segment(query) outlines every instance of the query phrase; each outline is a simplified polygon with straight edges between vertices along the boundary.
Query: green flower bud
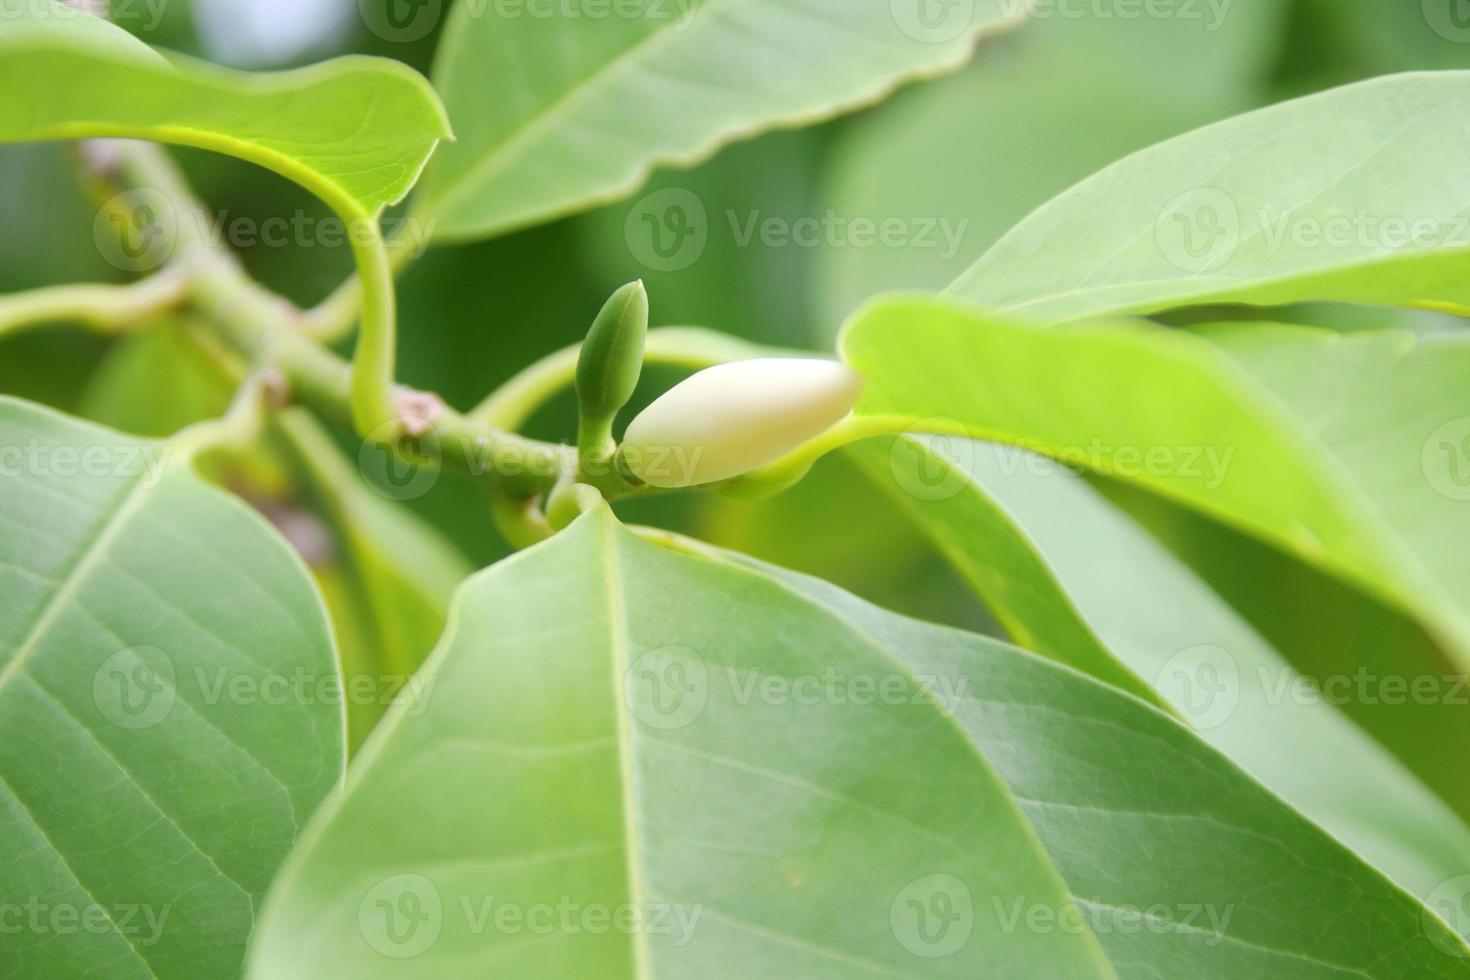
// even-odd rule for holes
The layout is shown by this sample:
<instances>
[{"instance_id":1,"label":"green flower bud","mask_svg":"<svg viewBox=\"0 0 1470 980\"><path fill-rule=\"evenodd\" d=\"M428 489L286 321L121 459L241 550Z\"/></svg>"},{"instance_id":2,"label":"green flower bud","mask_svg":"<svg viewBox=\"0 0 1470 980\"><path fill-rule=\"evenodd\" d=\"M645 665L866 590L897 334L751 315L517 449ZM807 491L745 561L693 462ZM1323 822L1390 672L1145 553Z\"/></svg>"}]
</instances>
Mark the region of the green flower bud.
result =
<instances>
[{"instance_id":1,"label":"green flower bud","mask_svg":"<svg viewBox=\"0 0 1470 980\"><path fill-rule=\"evenodd\" d=\"M579 446L584 455L604 455L612 450L612 422L634 393L641 374L649 313L648 299L642 280L624 286L613 294L595 320L581 351L577 367L576 384L580 413Z\"/></svg>"},{"instance_id":2,"label":"green flower bud","mask_svg":"<svg viewBox=\"0 0 1470 980\"><path fill-rule=\"evenodd\" d=\"M622 448L622 460L629 471L651 486L670 488L712 483L738 476L775 461L829 429L851 411L862 389L862 377L844 364L826 360L789 358L751 360L720 365L700 372L667 392L630 423Z\"/></svg>"}]
</instances>

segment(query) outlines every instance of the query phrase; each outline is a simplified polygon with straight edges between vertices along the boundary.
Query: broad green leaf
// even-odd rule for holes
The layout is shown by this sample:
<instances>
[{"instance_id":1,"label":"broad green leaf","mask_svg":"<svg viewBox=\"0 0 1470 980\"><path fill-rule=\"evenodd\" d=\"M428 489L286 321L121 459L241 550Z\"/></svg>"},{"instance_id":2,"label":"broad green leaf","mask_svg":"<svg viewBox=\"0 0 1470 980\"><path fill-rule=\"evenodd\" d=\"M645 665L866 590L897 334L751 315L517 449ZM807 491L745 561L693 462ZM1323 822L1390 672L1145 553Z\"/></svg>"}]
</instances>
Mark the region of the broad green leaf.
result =
<instances>
[{"instance_id":1,"label":"broad green leaf","mask_svg":"<svg viewBox=\"0 0 1470 980\"><path fill-rule=\"evenodd\" d=\"M1455 977L1470 974L1464 944L1434 916L1164 715L1075 672L984 638L897 618L820 583L745 561L676 554L636 538L602 510L585 516L566 533L473 579L460 594L446 639L425 667L434 692L422 717L395 710L356 763L342 799L321 813L270 898L250 959L253 977L502 975L520 977L1116 977Z\"/></svg>"},{"instance_id":2,"label":"broad green leaf","mask_svg":"<svg viewBox=\"0 0 1470 980\"><path fill-rule=\"evenodd\" d=\"M157 53L119 28L50 0L0 0L0 85L8 94L0 105L0 143L104 136L148 139L219 151L267 167L313 191L344 217L372 217L407 193L447 128L443 112L427 82L403 64L385 59L345 58L297 71L263 74L233 72L177 56Z\"/></svg>"},{"instance_id":3,"label":"broad green leaf","mask_svg":"<svg viewBox=\"0 0 1470 980\"><path fill-rule=\"evenodd\" d=\"M229 407L231 395L238 382L231 369L212 355L202 324L170 317L118 342L99 366L78 408L81 416L122 432L152 438L165 438L194 423L221 416Z\"/></svg>"},{"instance_id":4,"label":"broad green leaf","mask_svg":"<svg viewBox=\"0 0 1470 980\"><path fill-rule=\"evenodd\" d=\"M1297 391L1288 402L1214 345L1198 337L1133 322L1100 323L1057 330L1013 322L942 301L899 298L875 303L855 319L843 338L844 355L870 382L858 411L923 431L970 436L1017 444L1138 485L1190 505L1289 550L1413 612L1470 663L1470 523L1463 519L1464 421L1470 412L1464 387L1470 341L1448 337L1417 342L1409 336L1318 337L1312 366L1290 379Z\"/></svg>"},{"instance_id":5,"label":"broad green leaf","mask_svg":"<svg viewBox=\"0 0 1470 980\"><path fill-rule=\"evenodd\" d=\"M1006 235L949 289L952 294L994 310L1054 321L1107 312L1148 311L1194 304L1228 302L1273 305L1315 299L1470 310L1466 271L1470 229L1464 202L1470 198L1470 174L1454 162L1470 155L1470 72L1393 75L1264 109L1172 139L1111 166L1043 206Z\"/></svg>"},{"instance_id":6,"label":"broad green leaf","mask_svg":"<svg viewBox=\"0 0 1470 980\"><path fill-rule=\"evenodd\" d=\"M1096 15L1103 7L1040 3L1024 29L988 43L983 58L955 77L911 88L843 131L831 149L824 205L848 221L864 216L893 223L898 232L891 243L859 247L856 240L819 251L827 337L865 300L883 291L946 288L1019 220L1061 191L1129 153L1257 105L1263 66L1286 8L1277 0L1236 0L1222 8L1186 0L1169 0L1154 7L1163 14L1136 18Z\"/></svg>"},{"instance_id":7,"label":"broad green leaf","mask_svg":"<svg viewBox=\"0 0 1470 980\"><path fill-rule=\"evenodd\" d=\"M1007 0L972 0L937 10L918 0L782 0L756 4L716 0L628 0L609 17L497 16L497 9L469 1L457 4L446 26L434 75L459 135L428 172L418 210L436 220L440 237L454 239L494 235L561 216L632 193L656 165L691 165L726 143L768 129L806 124L878 100L903 81L956 68L967 61L979 36L1017 23L1027 6ZM681 238L695 217L687 212L668 216L670 234Z\"/></svg>"},{"instance_id":8,"label":"broad green leaf","mask_svg":"<svg viewBox=\"0 0 1470 980\"><path fill-rule=\"evenodd\" d=\"M445 630L451 594L473 572L464 558L436 532L401 505L372 491L315 419L301 412L288 412L278 421L298 478L331 532L336 551L323 566L314 570L322 582L339 643L346 695L349 747L354 753L391 705L400 700L411 703L421 695L414 675Z\"/></svg>"},{"instance_id":9,"label":"broad green leaf","mask_svg":"<svg viewBox=\"0 0 1470 980\"><path fill-rule=\"evenodd\" d=\"M331 690L340 683L324 612L303 568L257 514L191 475L172 444L127 438L12 399L0 399L0 804L0 829L7 843L0 865L0 895L41 910L0 931L0 973L13 977L195 978L238 974L260 900L301 826L338 781L343 764L342 714Z\"/></svg>"},{"instance_id":10,"label":"broad green leaf","mask_svg":"<svg viewBox=\"0 0 1470 980\"><path fill-rule=\"evenodd\" d=\"M1443 799L1465 820L1470 823L1470 781L1461 767L1445 765L1445 760L1470 753L1470 678L1418 619L1349 583L1241 531L1136 486L1094 478L1093 484L1116 506L1183 562L1300 672L1327 691L1328 699ZM1395 687L1409 681L1408 696Z\"/></svg>"},{"instance_id":11,"label":"broad green leaf","mask_svg":"<svg viewBox=\"0 0 1470 980\"><path fill-rule=\"evenodd\" d=\"M1209 743L1412 893L1428 898L1446 880L1470 871L1470 830L1429 789L1333 706L1338 684L1326 693L1310 689L1288 663L1184 565L1066 467L1016 448L939 437L902 437L891 444L869 443L852 449L873 478L919 520L1011 629L1018 642L1066 661L1102 646L1150 683ZM1337 670L1351 677L1354 664L1339 661ZM1448 694L1440 674L1436 690Z\"/></svg>"}]
</instances>

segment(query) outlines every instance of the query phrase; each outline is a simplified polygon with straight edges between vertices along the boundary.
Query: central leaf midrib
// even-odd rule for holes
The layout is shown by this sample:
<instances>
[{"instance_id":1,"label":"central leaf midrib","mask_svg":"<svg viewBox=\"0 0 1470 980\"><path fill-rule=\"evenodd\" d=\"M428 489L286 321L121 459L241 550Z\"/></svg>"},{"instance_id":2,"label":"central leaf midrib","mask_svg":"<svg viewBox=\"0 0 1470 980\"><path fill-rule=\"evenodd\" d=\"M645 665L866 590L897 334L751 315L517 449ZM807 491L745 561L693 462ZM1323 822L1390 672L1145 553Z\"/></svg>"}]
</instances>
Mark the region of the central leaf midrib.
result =
<instances>
[{"instance_id":1,"label":"central leaf midrib","mask_svg":"<svg viewBox=\"0 0 1470 980\"><path fill-rule=\"evenodd\" d=\"M630 904L641 913L644 893L637 825L637 774L633 747L634 729L629 717L631 708L625 696L620 696L629 665L626 606L615 537L618 526L610 512L605 510L593 518L598 522L599 556L609 632L612 676L609 693L613 700L620 772L619 782L626 884ZM634 930L629 938L633 975L638 980L649 980L652 976L644 930Z\"/></svg>"}]
</instances>

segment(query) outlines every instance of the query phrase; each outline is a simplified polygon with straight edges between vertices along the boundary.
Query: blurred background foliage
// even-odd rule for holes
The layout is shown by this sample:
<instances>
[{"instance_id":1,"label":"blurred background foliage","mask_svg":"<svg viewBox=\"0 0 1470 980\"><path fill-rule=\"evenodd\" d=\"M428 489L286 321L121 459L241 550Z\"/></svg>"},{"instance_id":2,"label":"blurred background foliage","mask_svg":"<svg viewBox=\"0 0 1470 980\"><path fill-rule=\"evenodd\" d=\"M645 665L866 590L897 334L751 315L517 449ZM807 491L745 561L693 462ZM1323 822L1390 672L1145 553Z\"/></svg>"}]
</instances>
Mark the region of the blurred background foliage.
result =
<instances>
[{"instance_id":1,"label":"blurred background foliage","mask_svg":"<svg viewBox=\"0 0 1470 980\"><path fill-rule=\"evenodd\" d=\"M829 351L842 322L863 301L882 290L943 288L1029 210L1115 159L1170 136L1257 106L1378 74L1425 68L1470 67L1470 37L1435 28L1426 6L1412 0L1226 0L1199 4L1200 18L1130 19L1069 16L1048 2L1024 29L983 42L966 71L904 90L880 106L804 130L776 133L731 146L691 171L659 171L645 188L619 204L491 242L433 249L401 279L400 379L466 408L536 358L580 339L606 295L623 282L643 277L650 291L655 325L702 325L768 344ZM448 593L465 574L507 553L472 482L446 474L404 509L360 484L334 493L328 478L361 473L356 442L298 421L282 428L262 456L217 474L276 521L309 559L327 593L344 647L377 646L348 660L411 669L437 638ZM827 459L797 489L763 503L689 495L628 505L624 518L676 528L830 580L893 609L954 625L995 631L987 611L861 469L840 456ZM1306 673L1342 670L1346 665L1444 661L1426 637L1403 617L1223 527L1122 487L1105 487L1111 498L1193 566ZM135 432L158 436L222 410L233 380L193 324L174 318L112 343L72 330L37 331L0 341L0 389ZM365 31L354 0L168 0L158 21L140 15L121 22L149 42L245 68L284 67L347 51L388 55L430 72L436 37L395 45ZM92 243L95 204L78 182L71 149L55 146L0 147L0 290L118 277ZM206 202L222 216L254 219L328 212L299 189L249 165L206 154L181 156ZM810 247L763 240L760 222L828 218L946 222L960 232L954 246L859 247L837 240ZM244 262L264 282L304 305L323 298L351 269L346 249L292 246L244 248ZM705 213L706 244L697 254L650 269L637 237L640 211L656 193L693 194ZM1423 712L1407 724L1382 705L1348 711L1389 743L1421 736L1444 749L1470 745L1470 711ZM1269 314L1344 329L1407 325L1422 331L1453 328L1444 318L1379 310L1314 307ZM564 397L533 420L534 435L571 440L576 416ZM676 379L655 369L644 379L640 404ZM329 439L344 452L319 466L304 459ZM1470 812L1465 787L1440 787L1462 811ZM366 531L393 525L385 544ZM1183 313L1169 320L1183 329L1196 317Z\"/></svg>"}]
</instances>

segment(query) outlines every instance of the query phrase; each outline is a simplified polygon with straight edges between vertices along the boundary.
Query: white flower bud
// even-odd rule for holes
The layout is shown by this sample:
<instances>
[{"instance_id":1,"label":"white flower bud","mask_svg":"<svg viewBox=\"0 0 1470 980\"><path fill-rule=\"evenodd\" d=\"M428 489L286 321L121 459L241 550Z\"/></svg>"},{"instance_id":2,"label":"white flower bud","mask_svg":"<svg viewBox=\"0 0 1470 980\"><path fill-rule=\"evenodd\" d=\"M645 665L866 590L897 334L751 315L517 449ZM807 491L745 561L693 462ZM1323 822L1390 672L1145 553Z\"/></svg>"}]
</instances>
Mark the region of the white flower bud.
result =
<instances>
[{"instance_id":1,"label":"white flower bud","mask_svg":"<svg viewBox=\"0 0 1470 980\"><path fill-rule=\"evenodd\" d=\"M849 413L857 401L863 382L859 374L841 363L820 359L780 358L732 362L701 371L665 393L629 424L621 454L630 471L652 486L670 488L708 484L738 476L775 461L829 429Z\"/></svg>"}]
</instances>

